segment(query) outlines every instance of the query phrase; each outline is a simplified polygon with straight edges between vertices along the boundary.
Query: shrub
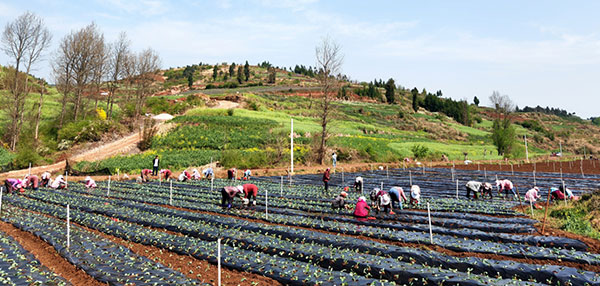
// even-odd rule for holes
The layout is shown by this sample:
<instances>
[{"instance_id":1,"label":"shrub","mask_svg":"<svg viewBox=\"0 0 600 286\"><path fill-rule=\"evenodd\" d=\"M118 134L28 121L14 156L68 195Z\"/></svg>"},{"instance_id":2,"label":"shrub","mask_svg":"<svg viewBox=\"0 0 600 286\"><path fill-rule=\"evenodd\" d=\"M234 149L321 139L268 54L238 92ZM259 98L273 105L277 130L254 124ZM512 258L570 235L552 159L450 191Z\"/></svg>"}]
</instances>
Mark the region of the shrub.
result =
<instances>
[{"instance_id":1,"label":"shrub","mask_svg":"<svg viewBox=\"0 0 600 286\"><path fill-rule=\"evenodd\" d=\"M418 159L425 158L429 152L429 151L428 147L425 146L420 144L416 144L411 147L411 152L413 153L414 157Z\"/></svg>"},{"instance_id":2,"label":"shrub","mask_svg":"<svg viewBox=\"0 0 600 286\"><path fill-rule=\"evenodd\" d=\"M234 115L234 111L236 111L232 108L228 109L227 112L228 116L233 116Z\"/></svg>"},{"instance_id":3,"label":"shrub","mask_svg":"<svg viewBox=\"0 0 600 286\"><path fill-rule=\"evenodd\" d=\"M32 146L25 145L21 145L17 153L14 160L14 166L17 168L24 168L28 167L30 162L33 166L37 163L42 160L42 158L35 150Z\"/></svg>"}]
</instances>

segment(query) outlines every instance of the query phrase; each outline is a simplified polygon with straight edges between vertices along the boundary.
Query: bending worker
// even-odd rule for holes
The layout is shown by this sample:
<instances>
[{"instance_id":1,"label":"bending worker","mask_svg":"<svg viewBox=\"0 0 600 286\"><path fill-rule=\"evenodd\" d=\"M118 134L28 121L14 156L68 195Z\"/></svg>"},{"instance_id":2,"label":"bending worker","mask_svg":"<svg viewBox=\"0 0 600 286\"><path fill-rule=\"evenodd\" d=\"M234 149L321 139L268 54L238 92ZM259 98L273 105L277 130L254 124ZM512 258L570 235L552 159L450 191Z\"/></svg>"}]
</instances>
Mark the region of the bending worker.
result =
<instances>
[{"instance_id":1,"label":"bending worker","mask_svg":"<svg viewBox=\"0 0 600 286\"><path fill-rule=\"evenodd\" d=\"M256 205L256 199L258 191L258 187L256 185L252 184L245 184L243 185L244 199L245 199L244 202L245 204L249 204L250 200L252 200L252 204L255 205Z\"/></svg>"},{"instance_id":2,"label":"bending worker","mask_svg":"<svg viewBox=\"0 0 600 286\"><path fill-rule=\"evenodd\" d=\"M141 174L142 182L147 182L149 181L149 177L152 172L150 169L143 169L142 171L141 169Z\"/></svg>"},{"instance_id":3,"label":"bending worker","mask_svg":"<svg viewBox=\"0 0 600 286\"><path fill-rule=\"evenodd\" d=\"M9 178L5 180L4 185L8 192L8 193L12 193L17 190L22 191L22 181L18 179Z\"/></svg>"},{"instance_id":4,"label":"bending worker","mask_svg":"<svg viewBox=\"0 0 600 286\"><path fill-rule=\"evenodd\" d=\"M39 186L39 180L38 176L34 175L26 175L24 181L24 188L30 188L34 190L38 190Z\"/></svg>"},{"instance_id":5,"label":"bending worker","mask_svg":"<svg viewBox=\"0 0 600 286\"><path fill-rule=\"evenodd\" d=\"M243 180L250 180L251 175L251 171L250 169L246 169L243 174Z\"/></svg>"},{"instance_id":6,"label":"bending worker","mask_svg":"<svg viewBox=\"0 0 600 286\"><path fill-rule=\"evenodd\" d=\"M67 183L63 176L64 175L61 175L57 176L50 186L51 188L56 189L64 189L67 187Z\"/></svg>"},{"instance_id":7,"label":"bending worker","mask_svg":"<svg viewBox=\"0 0 600 286\"><path fill-rule=\"evenodd\" d=\"M503 180L496 180L496 186L498 187L499 195L501 194L502 190L504 190L505 194L505 198L508 198L509 192L509 191L513 194L516 199L517 197L517 195L513 188L514 188L513 183L509 180L505 179Z\"/></svg>"},{"instance_id":8,"label":"bending worker","mask_svg":"<svg viewBox=\"0 0 600 286\"><path fill-rule=\"evenodd\" d=\"M355 191L358 192L362 193L364 184L363 179L361 176L359 176L355 178L354 187Z\"/></svg>"},{"instance_id":9,"label":"bending worker","mask_svg":"<svg viewBox=\"0 0 600 286\"><path fill-rule=\"evenodd\" d=\"M160 172L160 174L165 178L163 179L167 180L171 177L172 173L172 171L168 169L162 169Z\"/></svg>"},{"instance_id":10,"label":"bending worker","mask_svg":"<svg viewBox=\"0 0 600 286\"><path fill-rule=\"evenodd\" d=\"M403 188L397 186L393 186L395 187L390 188L389 193L392 203L392 207L394 207L394 203L398 203L398 208L403 209L403 204L408 202L408 200L404 193Z\"/></svg>"},{"instance_id":11,"label":"bending worker","mask_svg":"<svg viewBox=\"0 0 600 286\"><path fill-rule=\"evenodd\" d=\"M213 169L210 167L208 168L203 170L202 172L205 178L208 179L212 178L214 175Z\"/></svg>"},{"instance_id":12,"label":"bending worker","mask_svg":"<svg viewBox=\"0 0 600 286\"><path fill-rule=\"evenodd\" d=\"M411 186L410 199L410 204L413 205L418 205L420 202L421 191L419 186L417 185L413 185Z\"/></svg>"},{"instance_id":13,"label":"bending worker","mask_svg":"<svg viewBox=\"0 0 600 286\"><path fill-rule=\"evenodd\" d=\"M222 199L221 202L221 206L224 208L228 208L228 209L232 207L234 198L237 196L241 196L243 193L243 188L241 185L235 186L237 187L229 186L223 187L221 190Z\"/></svg>"},{"instance_id":14,"label":"bending worker","mask_svg":"<svg viewBox=\"0 0 600 286\"><path fill-rule=\"evenodd\" d=\"M50 185L51 178L51 174L50 173L46 171L47 172L42 173L41 178L41 186L44 187L48 187L46 186Z\"/></svg>"},{"instance_id":15,"label":"bending worker","mask_svg":"<svg viewBox=\"0 0 600 286\"><path fill-rule=\"evenodd\" d=\"M470 198L470 193L473 192L473 198L477 199L478 197L478 193L483 193L483 186L482 182L474 181L468 181L465 185L466 190L467 192L466 197L469 198Z\"/></svg>"},{"instance_id":16,"label":"bending worker","mask_svg":"<svg viewBox=\"0 0 600 286\"><path fill-rule=\"evenodd\" d=\"M536 204L537 199L541 198L541 196L539 193L539 189L538 187L534 187L526 192L525 197L525 201L529 202L537 208L538 208L537 202Z\"/></svg>"},{"instance_id":17,"label":"bending worker","mask_svg":"<svg viewBox=\"0 0 600 286\"><path fill-rule=\"evenodd\" d=\"M352 207L349 205L347 205L345 200L347 197L347 193L344 191L342 191L332 202L332 208L333 210L342 209L349 209Z\"/></svg>"},{"instance_id":18,"label":"bending worker","mask_svg":"<svg viewBox=\"0 0 600 286\"><path fill-rule=\"evenodd\" d=\"M85 187L89 189L90 188L96 188L97 186L95 182L90 176L86 176L85 181L84 179L85 185Z\"/></svg>"}]
</instances>

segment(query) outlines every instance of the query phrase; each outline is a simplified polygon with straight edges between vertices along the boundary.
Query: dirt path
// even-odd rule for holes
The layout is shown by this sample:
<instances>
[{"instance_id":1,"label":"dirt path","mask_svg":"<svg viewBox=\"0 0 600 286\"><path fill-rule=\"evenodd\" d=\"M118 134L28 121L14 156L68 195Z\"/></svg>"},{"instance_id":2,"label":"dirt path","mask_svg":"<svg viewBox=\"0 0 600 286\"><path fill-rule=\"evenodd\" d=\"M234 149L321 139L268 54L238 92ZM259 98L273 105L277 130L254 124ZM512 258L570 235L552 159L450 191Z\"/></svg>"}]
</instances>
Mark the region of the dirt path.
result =
<instances>
[{"instance_id":1,"label":"dirt path","mask_svg":"<svg viewBox=\"0 0 600 286\"><path fill-rule=\"evenodd\" d=\"M218 104L209 108L227 109L230 109L239 107L240 104L239 103L225 100L218 100L217 103Z\"/></svg>"}]
</instances>

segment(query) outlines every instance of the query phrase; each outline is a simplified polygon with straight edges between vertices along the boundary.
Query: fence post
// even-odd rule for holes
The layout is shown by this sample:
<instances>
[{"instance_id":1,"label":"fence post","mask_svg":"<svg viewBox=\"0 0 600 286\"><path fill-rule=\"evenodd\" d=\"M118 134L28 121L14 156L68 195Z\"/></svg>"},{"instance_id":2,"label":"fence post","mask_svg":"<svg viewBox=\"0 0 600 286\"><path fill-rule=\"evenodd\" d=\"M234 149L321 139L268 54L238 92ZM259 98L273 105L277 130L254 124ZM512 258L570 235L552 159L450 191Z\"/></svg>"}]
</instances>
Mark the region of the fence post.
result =
<instances>
[{"instance_id":1,"label":"fence post","mask_svg":"<svg viewBox=\"0 0 600 286\"><path fill-rule=\"evenodd\" d=\"M511 164L511 173L514 178L514 167L512 163Z\"/></svg>"},{"instance_id":2,"label":"fence post","mask_svg":"<svg viewBox=\"0 0 600 286\"><path fill-rule=\"evenodd\" d=\"M0 186L0 214L1 216L2 208L2 202L3 188L4 187Z\"/></svg>"},{"instance_id":3,"label":"fence post","mask_svg":"<svg viewBox=\"0 0 600 286\"><path fill-rule=\"evenodd\" d=\"M169 203L172 207L173 204L172 203L172 180L170 180L170 184L169 195Z\"/></svg>"},{"instance_id":4,"label":"fence post","mask_svg":"<svg viewBox=\"0 0 600 286\"><path fill-rule=\"evenodd\" d=\"M268 219L268 189L265 189L265 218Z\"/></svg>"},{"instance_id":5,"label":"fence post","mask_svg":"<svg viewBox=\"0 0 600 286\"><path fill-rule=\"evenodd\" d=\"M283 183L283 176L281 176L280 187L280 195L282 198Z\"/></svg>"},{"instance_id":6,"label":"fence post","mask_svg":"<svg viewBox=\"0 0 600 286\"><path fill-rule=\"evenodd\" d=\"M412 186L412 177L411 170L409 170L409 185Z\"/></svg>"},{"instance_id":7,"label":"fence post","mask_svg":"<svg viewBox=\"0 0 600 286\"><path fill-rule=\"evenodd\" d=\"M456 199L458 199L459 195L459 183L457 178L456 180Z\"/></svg>"},{"instance_id":8,"label":"fence post","mask_svg":"<svg viewBox=\"0 0 600 286\"><path fill-rule=\"evenodd\" d=\"M433 246L433 244L432 227L430 211L430 204L428 201L427 206L428 216L429 226L430 238L430 242Z\"/></svg>"},{"instance_id":9,"label":"fence post","mask_svg":"<svg viewBox=\"0 0 600 286\"><path fill-rule=\"evenodd\" d=\"M534 186L535 188L536 184L536 171L534 170L533 172Z\"/></svg>"},{"instance_id":10,"label":"fence post","mask_svg":"<svg viewBox=\"0 0 600 286\"><path fill-rule=\"evenodd\" d=\"M214 176L215 175L211 176L211 190L210 188L212 194L214 182Z\"/></svg>"}]
</instances>

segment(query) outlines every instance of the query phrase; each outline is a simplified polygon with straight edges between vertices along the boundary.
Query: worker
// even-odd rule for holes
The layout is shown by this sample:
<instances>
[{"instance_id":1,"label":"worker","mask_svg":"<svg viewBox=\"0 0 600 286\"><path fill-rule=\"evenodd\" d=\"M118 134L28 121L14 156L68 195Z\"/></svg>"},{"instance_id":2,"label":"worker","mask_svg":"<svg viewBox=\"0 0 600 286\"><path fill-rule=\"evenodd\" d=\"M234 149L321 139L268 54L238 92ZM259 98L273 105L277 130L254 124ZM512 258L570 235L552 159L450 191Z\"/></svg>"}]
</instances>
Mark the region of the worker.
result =
<instances>
[{"instance_id":1,"label":"worker","mask_svg":"<svg viewBox=\"0 0 600 286\"><path fill-rule=\"evenodd\" d=\"M60 175L56 177L50 186L50 188L57 189L63 189L67 188L67 183L63 176L64 175Z\"/></svg>"},{"instance_id":2,"label":"worker","mask_svg":"<svg viewBox=\"0 0 600 286\"><path fill-rule=\"evenodd\" d=\"M565 187L563 191L563 185L561 185L560 187L559 185L559 190L565 194L566 194L567 198L567 199L576 201L580 199L579 196L575 196L570 189Z\"/></svg>"},{"instance_id":3,"label":"worker","mask_svg":"<svg viewBox=\"0 0 600 286\"><path fill-rule=\"evenodd\" d=\"M482 198L485 198L486 195L489 195L490 199L493 199L493 193L492 191L493 187L490 183L486 182L482 184L481 192Z\"/></svg>"},{"instance_id":4,"label":"worker","mask_svg":"<svg viewBox=\"0 0 600 286\"><path fill-rule=\"evenodd\" d=\"M258 188L256 185L252 184L245 184L243 185L244 199L244 204L247 205L251 202L249 201L252 200L252 204L255 205L256 205L256 199L258 192Z\"/></svg>"},{"instance_id":5,"label":"worker","mask_svg":"<svg viewBox=\"0 0 600 286\"><path fill-rule=\"evenodd\" d=\"M18 179L9 178L5 180L4 185L9 194L15 192L13 191L18 191L22 192L23 190L23 188L22 181Z\"/></svg>"},{"instance_id":6,"label":"worker","mask_svg":"<svg viewBox=\"0 0 600 286\"><path fill-rule=\"evenodd\" d=\"M539 208L538 204L536 202L541 196L539 193L540 191L538 187L534 187L526 192L524 199L529 202L537 208Z\"/></svg>"},{"instance_id":7,"label":"worker","mask_svg":"<svg viewBox=\"0 0 600 286\"><path fill-rule=\"evenodd\" d=\"M141 169L141 173L140 177L142 178L142 182L147 182L149 181L149 177L152 172L151 170L147 169L143 169L142 171Z\"/></svg>"},{"instance_id":8,"label":"worker","mask_svg":"<svg viewBox=\"0 0 600 286\"><path fill-rule=\"evenodd\" d=\"M470 195L471 192L473 192L473 198L477 199L478 197L478 193L482 192L483 183L476 181L469 181L465 184L465 188L467 192L466 196L467 198L471 198Z\"/></svg>"},{"instance_id":9,"label":"worker","mask_svg":"<svg viewBox=\"0 0 600 286\"><path fill-rule=\"evenodd\" d=\"M158 172L159 168L159 161L160 161L158 156L157 154L153 160L153 163L152 176L156 176Z\"/></svg>"},{"instance_id":10,"label":"worker","mask_svg":"<svg viewBox=\"0 0 600 286\"><path fill-rule=\"evenodd\" d=\"M183 182L187 181L187 180L191 179L192 176L191 175L187 170L184 170L178 177L178 181Z\"/></svg>"},{"instance_id":11,"label":"worker","mask_svg":"<svg viewBox=\"0 0 600 286\"><path fill-rule=\"evenodd\" d=\"M322 178L324 185L324 192L328 192L329 183L330 179L330 168L327 168L323 174L323 178Z\"/></svg>"},{"instance_id":12,"label":"worker","mask_svg":"<svg viewBox=\"0 0 600 286\"><path fill-rule=\"evenodd\" d=\"M391 199L389 193L385 191L378 188L376 188L370 193L371 199L374 203L374 207L376 210L378 214L383 207L384 213L394 214L393 210L391 208L392 202L391 204Z\"/></svg>"},{"instance_id":13,"label":"worker","mask_svg":"<svg viewBox=\"0 0 600 286\"><path fill-rule=\"evenodd\" d=\"M227 178L230 180L234 180L236 176L236 170L235 168L231 168L227 170Z\"/></svg>"},{"instance_id":14,"label":"worker","mask_svg":"<svg viewBox=\"0 0 600 286\"><path fill-rule=\"evenodd\" d=\"M333 210L342 209L349 209L351 208L350 205L347 205L345 200L347 197L347 192L343 191L332 201L332 208Z\"/></svg>"},{"instance_id":15,"label":"worker","mask_svg":"<svg viewBox=\"0 0 600 286\"><path fill-rule=\"evenodd\" d=\"M243 188L241 185L235 186L237 187L229 186L223 187L221 190L222 199L221 201L221 205L223 208L227 207L228 209L232 207L234 198L237 196L241 196L243 193Z\"/></svg>"},{"instance_id":16,"label":"worker","mask_svg":"<svg viewBox=\"0 0 600 286\"><path fill-rule=\"evenodd\" d=\"M392 203L392 207L394 207L394 203L397 203L399 209L403 209L403 204L408 202L407 198L404 193L403 188L397 186L393 186L395 187L390 188L389 193Z\"/></svg>"},{"instance_id":17,"label":"worker","mask_svg":"<svg viewBox=\"0 0 600 286\"><path fill-rule=\"evenodd\" d=\"M24 180L23 187L26 188L30 188L34 190L38 190L39 186L39 180L38 176L34 175L26 175Z\"/></svg>"},{"instance_id":18,"label":"worker","mask_svg":"<svg viewBox=\"0 0 600 286\"><path fill-rule=\"evenodd\" d=\"M505 194L505 198L508 198L509 191L513 194L516 199L517 197L517 195L513 188L514 187L512 182L510 180L504 179L506 180L496 180L496 186L498 187L499 195L501 194L502 190L504 190Z\"/></svg>"},{"instance_id":19,"label":"worker","mask_svg":"<svg viewBox=\"0 0 600 286\"><path fill-rule=\"evenodd\" d=\"M413 205L418 205L420 202L421 191L419 186L417 185L413 185L411 186L410 199L410 204Z\"/></svg>"},{"instance_id":20,"label":"worker","mask_svg":"<svg viewBox=\"0 0 600 286\"><path fill-rule=\"evenodd\" d=\"M551 193L551 200L555 201L556 200L565 200L565 196L564 193L557 188L555 187L551 187L550 191Z\"/></svg>"},{"instance_id":21,"label":"worker","mask_svg":"<svg viewBox=\"0 0 600 286\"><path fill-rule=\"evenodd\" d=\"M363 178L360 176L359 176L355 178L354 187L355 191L358 192L362 193L363 189L364 181L363 183Z\"/></svg>"},{"instance_id":22,"label":"worker","mask_svg":"<svg viewBox=\"0 0 600 286\"><path fill-rule=\"evenodd\" d=\"M90 176L86 176L85 180L84 178L85 186L85 187L89 189L94 188L98 187L97 186L95 182Z\"/></svg>"},{"instance_id":23,"label":"worker","mask_svg":"<svg viewBox=\"0 0 600 286\"><path fill-rule=\"evenodd\" d=\"M203 170L202 172L205 178L208 179L213 177L214 175L214 173L212 167L210 167L208 168Z\"/></svg>"},{"instance_id":24,"label":"worker","mask_svg":"<svg viewBox=\"0 0 600 286\"><path fill-rule=\"evenodd\" d=\"M359 221L363 221L367 219L369 214L370 208L364 196L360 196L362 197L359 197L353 214Z\"/></svg>"},{"instance_id":25,"label":"worker","mask_svg":"<svg viewBox=\"0 0 600 286\"><path fill-rule=\"evenodd\" d=\"M160 175L166 180L167 180L171 177L172 173L172 171L168 169L163 169L161 170L160 171Z\"/></svg>"},{"instance_id":26,"label":"worker","mask_svg":"<svg viewBox=\"0 0 600 286\"><path fill-rule=\"evenodd\" d=\"M39 184L43 187L47 187L50 183L51 179L51 175L50 173L46 171L47 172L42 173L41 178L41 184Z\"/></svg>"},{"instance_id":27,"label":"worker","mask_svg":"<svg viewBox=\"0 0 600 286\"><path fill-rule=\"evenodd\" d=\"M332 165L335 170L337 163L337 153L336 155L335 150L332 154Z\"/></svg>"},{"instance_id":28,"label":"worker","mask_svg":"<svg viewBox=\"0 0 600 286\"><path fill-rule=\"evenodd\" d=\"M191 176L193 180L200 180L201 178L201 176L198 170L194 168L192 171L192 172Z\"/></svg>"},{"instance_id":29,"label":"worker","mask_svg":"<svg viewBox=\"0 0 600 286\"><path fill-rule=\"evenodd\" d=\"M246 169L243 174L243 180L250 180L251 175L251 171L250 169Z\"/></svg>"}]
</instances>

